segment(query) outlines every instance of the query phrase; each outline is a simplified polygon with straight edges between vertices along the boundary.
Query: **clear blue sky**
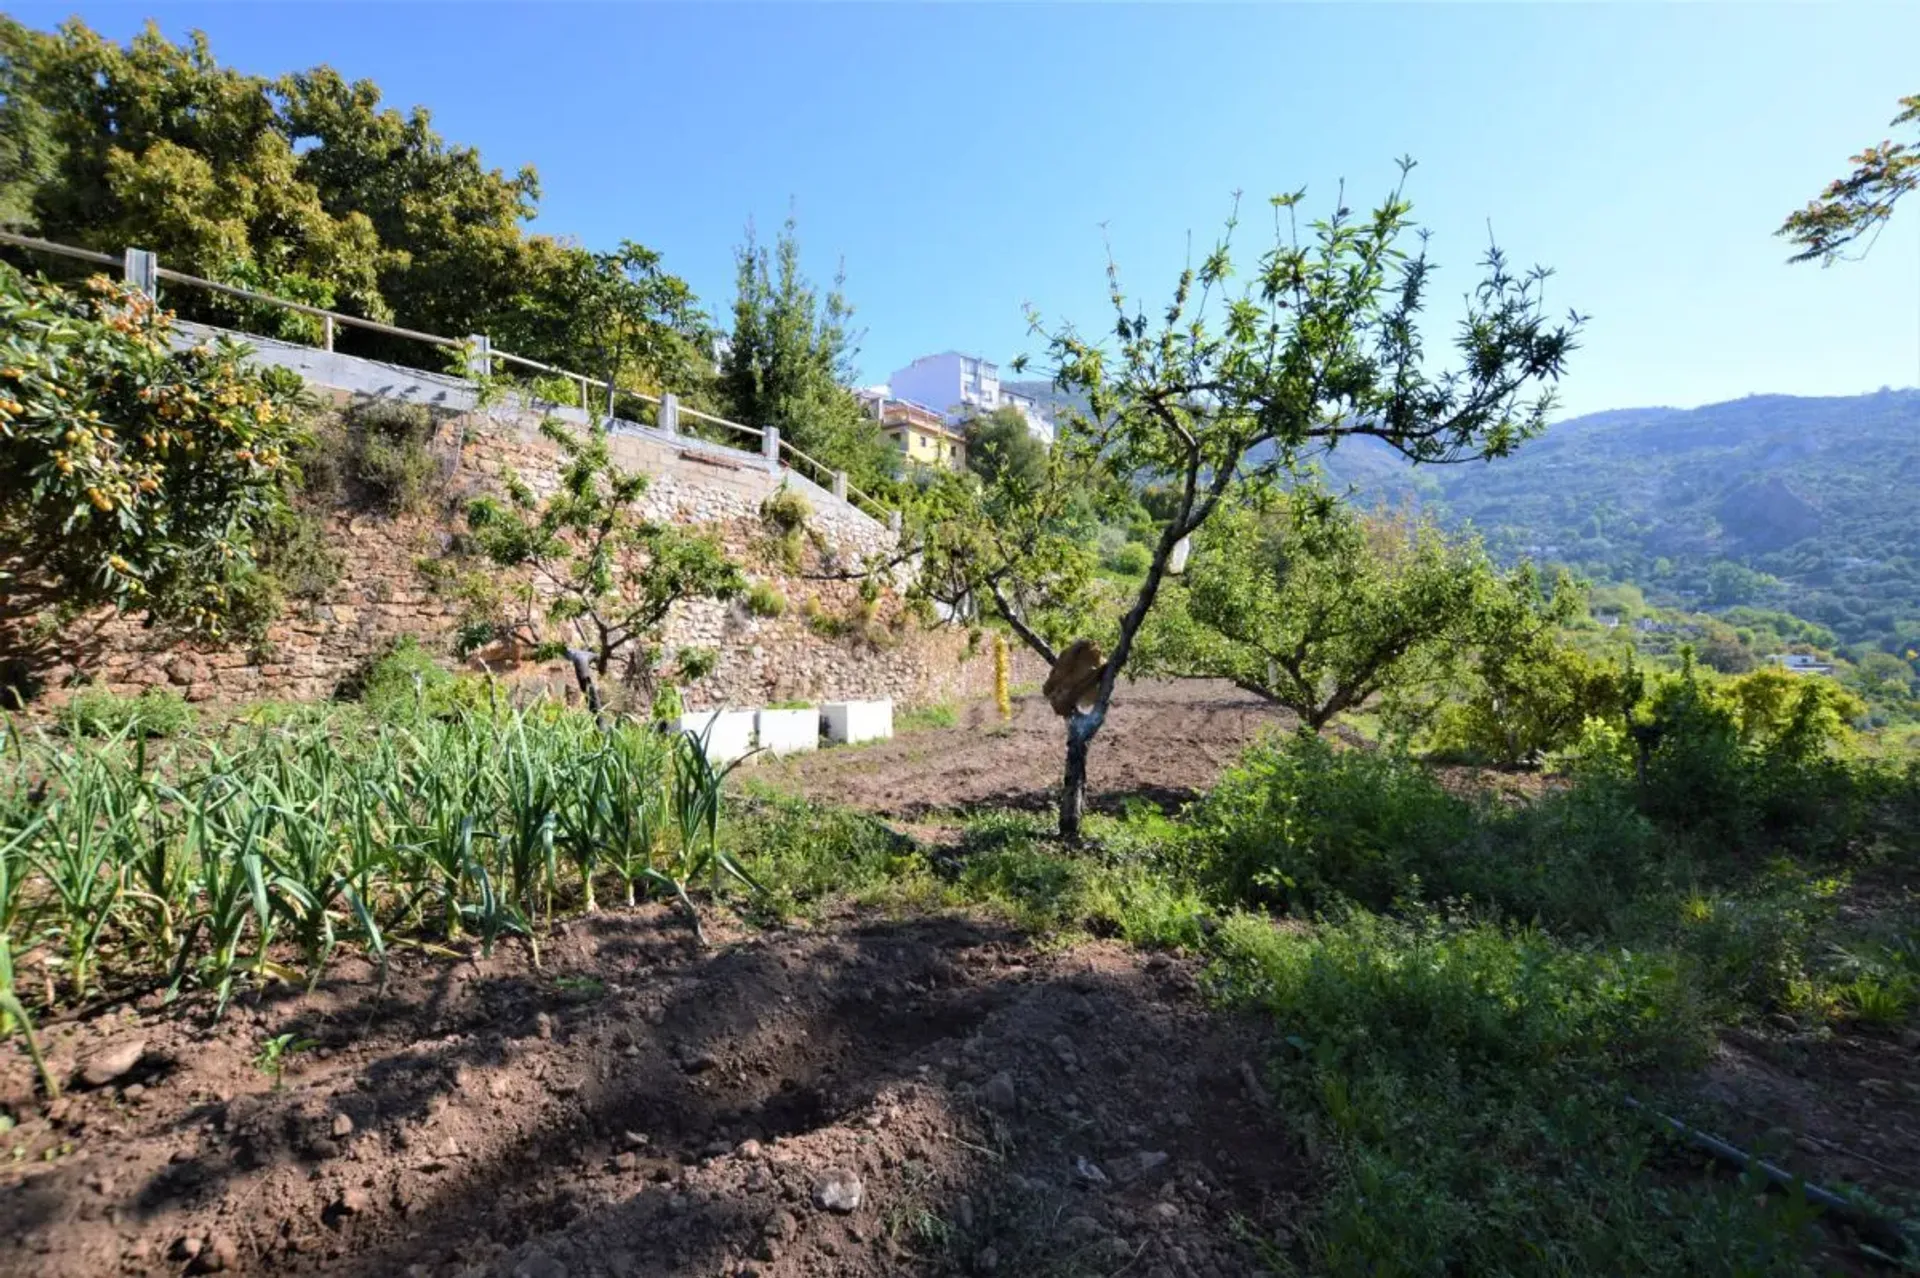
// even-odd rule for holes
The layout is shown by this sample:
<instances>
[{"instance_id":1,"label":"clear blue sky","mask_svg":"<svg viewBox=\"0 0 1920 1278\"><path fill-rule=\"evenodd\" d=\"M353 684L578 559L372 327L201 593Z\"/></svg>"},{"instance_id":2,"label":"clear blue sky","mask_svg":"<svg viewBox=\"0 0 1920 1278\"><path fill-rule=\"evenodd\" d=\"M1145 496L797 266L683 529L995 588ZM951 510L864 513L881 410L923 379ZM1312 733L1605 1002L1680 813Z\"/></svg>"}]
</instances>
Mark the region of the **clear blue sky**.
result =
<instances>
[{"instance_id":1,"label":"clear blue sky","mask_svg":"<svg viewBox=\"0 0 1920 1278\"><path fill-rule=\"evenodd\" d=\"M1129 282L1151 301L1164 296L1192 233L1210 241L1236 188L1256 197L1306 185L1309 210L1325 210L1343 176L1356 205L1383 193L1403 152L1421 163L1410 188L1439 264L1435 333L1448 332L1489 223L1516 260L1555 266L1552 300L1593 316L1563 392L1568 413L1654 403L1687 406L1758 392L1841 394L1920 383L1920 205L1905 209L1863 264L1791 268L1773 230L1867 143L1884 138L1899 95L1920 92L1920 6L1305 6L723 5L10 5L19 19L47 27L71 13L121 39L152 15L170 36L204 28L222 62L266 74L327 62L349 76L374 78L392 105L427 104L442 132L506 169L535 164L545 187L538 229L604 247L628 236L660 250L717 314L731 301L732 250L749 215L770 229L794 202L811 273L825 278L842 257L864 335L862 375L876 381L914 355L957 347L1005 360L1030 347L1021 307L1105 326L1103 222Z\"/></svg>"}]
</instances>

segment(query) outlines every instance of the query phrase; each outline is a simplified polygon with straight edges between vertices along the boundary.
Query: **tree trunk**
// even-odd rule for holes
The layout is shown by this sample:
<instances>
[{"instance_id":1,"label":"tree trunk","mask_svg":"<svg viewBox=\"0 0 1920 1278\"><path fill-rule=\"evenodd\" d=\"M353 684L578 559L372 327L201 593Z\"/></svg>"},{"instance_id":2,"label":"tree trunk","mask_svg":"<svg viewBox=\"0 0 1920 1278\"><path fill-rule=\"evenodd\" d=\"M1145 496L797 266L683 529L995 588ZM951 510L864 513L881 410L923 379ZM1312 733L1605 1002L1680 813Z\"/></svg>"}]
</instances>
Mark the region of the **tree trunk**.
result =
<instances>
[{"instance_id":1,"label":"tree trunk","mask_svg":"<svg viewBox=\"0 0 1920 1278\"><path fill-rule=\"evenodd\" d=\"M590 712L597 717L602 710L602 701L593 670L593 656L583 650L570 648L566 652L566 656L573 667L577 683L588 704Z\"/></svg>"},{"instance_id":2,"label":"tree trunk","mask_svg":"<svg viewBox=\"0 0 1920 1278\"><path fill-rule=\"evenodd\" d=\"M1085 796L1087 761L1093 728L1097 728L1097 721L1083 733L1080 722L1089 716L1076 715L1069 720L1066 761L1060 798L1059 819L1059 836L1067 843L1077 843L1080 839Z\"/></svg>"}]
</instances>

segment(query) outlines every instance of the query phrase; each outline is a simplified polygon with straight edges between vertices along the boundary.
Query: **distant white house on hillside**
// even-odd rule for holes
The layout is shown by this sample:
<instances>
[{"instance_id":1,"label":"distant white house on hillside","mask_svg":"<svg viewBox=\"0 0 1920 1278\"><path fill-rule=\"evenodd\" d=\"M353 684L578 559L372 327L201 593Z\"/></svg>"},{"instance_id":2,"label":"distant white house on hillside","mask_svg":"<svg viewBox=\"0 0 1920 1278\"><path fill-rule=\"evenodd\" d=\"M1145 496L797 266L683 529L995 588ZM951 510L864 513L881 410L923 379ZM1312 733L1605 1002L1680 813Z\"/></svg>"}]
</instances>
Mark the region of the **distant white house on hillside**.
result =
<instances>
[{"instance_id":1,"label":"distant white house on hillside","mask_svg":"<svg viewBox=\"0 0 1920 1278\"><path fill-rule=\"evenodd\" d=\"M1054 423L1037 401L1028 395L1002 390L997 365L979 357L952 351L920 357L891 375L886 386L891 397L934 406L946 414L950 422L957 422L977 412L982 413L1009 406L1019 412L1033 435L1050 445L1054 437Z\"/></svg>"},{"instance_id":2,"label":"distant white house on hillside","mask_svg":"<svg viewBox=\"0 0 1920 1278\"><path fill-rule=\"evenodd\" d=\"M1830 663L1823 662L1813 655L1800 653L1776 654L1766 657L1767 661L1794 673L1805 674L1830 675L1834 668Z\"/></svg>"}]
</instances>

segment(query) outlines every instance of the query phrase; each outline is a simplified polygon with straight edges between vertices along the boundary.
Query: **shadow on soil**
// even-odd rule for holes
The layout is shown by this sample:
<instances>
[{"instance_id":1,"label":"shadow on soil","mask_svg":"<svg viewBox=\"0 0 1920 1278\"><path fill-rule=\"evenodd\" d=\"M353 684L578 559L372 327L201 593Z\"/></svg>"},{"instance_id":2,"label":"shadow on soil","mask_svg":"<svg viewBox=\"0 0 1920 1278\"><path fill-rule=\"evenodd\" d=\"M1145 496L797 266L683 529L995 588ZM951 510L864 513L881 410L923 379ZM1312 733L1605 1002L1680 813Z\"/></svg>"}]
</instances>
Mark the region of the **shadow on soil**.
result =
<instances>
[{"instance_id":1,"label":"shadow on soil","mask_svg":"<svg viewBox=\"0 0 1920 1278\"><path fill-rule=\"evenodd\" d=\"M1302 1186L1298 1157L1244 1079L1261 1049L1256 1028L1200 1010L1182 964L1101 945L1046 956L1004 927L953 918L848 923L819 933L770 932L701 952L663 911L636 911L576 919L548 946L542 972L503 952L484 962L416 961L381 995L368 983L341 981L253 1009L262 1030L311 1042L279 1090L199 1103L178 1114L168 1135L200 1143L141 1184L124 1209L133 1224L174 1237L222 1228L237 1238L242 1270L376 1274L1061 1274L1257 1272L1238 1227L1269 1238ZM74 1185L57 1182L14 1206L21 1233L69 1218ZM821 1205L822 1184L836 1170L859 1178L861 1203L849 1212Z\"/></svg>"}]
</instances>

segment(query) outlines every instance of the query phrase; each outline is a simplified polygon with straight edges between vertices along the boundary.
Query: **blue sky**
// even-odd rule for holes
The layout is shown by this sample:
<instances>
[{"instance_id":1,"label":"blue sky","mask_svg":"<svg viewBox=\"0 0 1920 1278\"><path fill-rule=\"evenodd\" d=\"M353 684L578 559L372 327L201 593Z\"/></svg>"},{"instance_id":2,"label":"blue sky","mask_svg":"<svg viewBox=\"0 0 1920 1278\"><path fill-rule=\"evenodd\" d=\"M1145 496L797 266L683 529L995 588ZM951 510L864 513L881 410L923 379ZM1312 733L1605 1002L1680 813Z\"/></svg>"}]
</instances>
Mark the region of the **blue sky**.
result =
<instances>
[{"instance_id":1,"label":"blue sky","mask_svg":"<svg viewBox=\"0 0 1920 1278\"><path fill-rule=\"evenodd\" d=\"M1188 242L1209 244L1236 188L1255 198L1304 185L1309 212L1328 209L1342 177L1356 206L1386 191L1402 153L1420 162L1409 189L1439 265L1431 332L1449 333L1491 227L1515 260L1554 266L1550 300L1593 316L1562 393L1567 413L1650 404L1689 406L1759 392L1846 394L1920 382L1920 205L1903 211L1864 263L1790 268L1774 227L1886 129L1900 95L1919 92L1920 5L1165 6L464 4L300 5L10 5L16 18L47 27L72 14L121 39L151 15L173 37L201 27L224 63L271 74L324 62L380 85L391 105L427 104L442 132L506 169L535 164L545 191L537 228L604 247L628 236L660 250L717 314L731 302L732 251L749 216L769 231L794 204L811 273L824 279L843 258L870 381L921 353L958 347L1004 360L1030 349L1022 305L1092 328L1105 325L1103 222L1129 286L1151 303L1165 296ZM1240 243L1256 252L1263 223L1251 217Z\"/></svg>"}]
</instances>

